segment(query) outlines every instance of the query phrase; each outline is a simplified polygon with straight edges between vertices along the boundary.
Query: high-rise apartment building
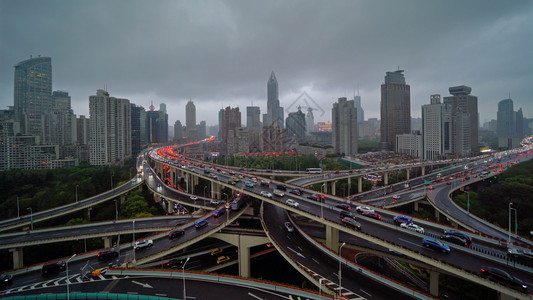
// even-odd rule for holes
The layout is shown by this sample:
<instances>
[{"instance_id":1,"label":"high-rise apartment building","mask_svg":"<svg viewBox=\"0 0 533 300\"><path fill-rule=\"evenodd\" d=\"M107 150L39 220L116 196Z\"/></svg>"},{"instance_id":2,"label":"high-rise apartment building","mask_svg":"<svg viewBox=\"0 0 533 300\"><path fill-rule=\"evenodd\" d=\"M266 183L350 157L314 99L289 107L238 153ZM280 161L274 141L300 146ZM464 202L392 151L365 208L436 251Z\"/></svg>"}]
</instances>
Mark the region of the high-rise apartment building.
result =
<instances>
[{"instance_id":1,"label":"high-rise apartment building","mask_svg":"<svg viewBox=\"0 0 533 300\"><path fill-rule=\"evenodd\" d=\"M364 111L361 105L361 99L360 95L354 96L355 109L356 108L357 110L357 117L358 123L360 123L364 122Z\"/></svg>"},{"instance_id":2,"label":"high-rise apartment building","mask_svg":"<svg viewBox=\"0 0 533 300\"><path fill-rule=\"evenodd\" d=\"M441 103L441 99L440 95L430 95L430 104L424 105L422 107L422 125L423 147L423 154L421 157L426 160L435 160L440 159L452 152L452 141L451 108L449 104Z\"/></svg>"},{"instance_id":3,"label":"high-rise apartment building","mask_svg":"<svg viewBox=\"0 0 533 300\"><path fill-rule=\"evenodd\" d=\"M380 148L384 151L394 151L396 148L396 135L406 133L410 133L411 129L410 100L410 86L406 84L405 78L403 74L404 70L398 70L393 72L386 72L385 83L381 85L381 139Z\"/></svg>"},{"instance_id":4,"label":"high-rise apartment building","mask_svg":"<svg viewBox=\"0 0 533 300\"><path fill-rule=\"evenodd\" d=\"M314 132L315 131L314 128L315 126L314 121L313 108L309 107L308 106L306 117L305 116L306 124L306 129L308 133Z\"/></svg>"},{"instance_id":5,"label":"high-rise apartment building","mask_svg":"<svg viewBox=\"0 0 533 300\"><path fill-rule=\"evenodd\" d=\"M248 106L247 109L247 121L246 126L248 129L248 131L254 130L252 131L260 132L261 125L260 118L260 107L256 106Z\"/></svg>"},{"instance_id":6,"label":"high-rise apartment building","mask_svg":"<svg viewBox=\"0 0 533 300\"><path fill-rule=\"evenodd\" d=\"M196 119L196 108L191 99L186 105L186 130L188 142L192 142L197 140L197 136Z\"/></svg>"},{"instance_id":7,"label":"high-rise apartment building","mask_svg":"<svg viewBox=\"0 0 533 300\"><path fill-rule=\"evenodd\" d=\"M238 107L234 108L227 106L223 112L222 117L222 131L221 129L222 141L223 143L227 143L229 131L231 130L235 131L236 127L241 127L241 114Z\"/></svg>"},{"instance_id":8,"label":"high-rise apartment building","mask_svg":"<svg viewBox=\"0 0 533 300\"><path fill-rule=\"evenodd\" d=\"M147 141L149 144L156 143L165 144L168 140L168 115L164 111L158 110L156 111L154 105L150 105L150 110L146 112L146 117L147 123L146 127L147 135Z\"/></svg>"},{"instance_id":9,"label":"high-rise apartment building","mask_svg":"<svg viewBox=\"0 0 533 300\"><path fill-rule=\"evenodd\" d=\"M147 144L147 133L146 129L147 125L147 115L145 109L141 106L131 103L131 133L132 155L137 156L140 152Z\"/></svg>"},{"instance_id":10,"label":"high-rise apartment building","mask_svg":"<svg viewBox=\"0 0 533 300\"><path fill-rule=\"evenodd\" d=\"M90 132L89 128L90 126L89 121L90 120L83 115L81 115L77 118L76 123L76 144L81 145L87 145L89 144L90 136Z\"/></svg>"},{"instance_id":11,"label":"high-rise apartment building","mask_svg":"<svg viewBox=\"0 0 533 300\"><path fill-rule=\"evenodd\" d=\"M197 130L199 140L200 139L205 139L206 137L207 131L206 133L207 129L206 121L204 119L203 121L199 121L201 122L197 125Z\"/></svg>"},{"instance_id":12,"label":"high-rise apartment building","mask_svg":"<svg viewBox=\"0 0 533 300\"><path fill-rule=\"evenodd\" d=\"M524 121L523 120L522 110L514 111L514 108L512 99L505 99L498 102L497 123L497 128L498 146L503 149L511 149L519 146L520 142L524 136L523 125Z\"/></svg>"},{"instance_id":13,"label":"high-rise apartment building","mask_svg":"<svg viewBox=\"0 0 533 300\"><path fill-rule=\"evenodd\" d=\"M346 97L338 98L338 102L333 104L332 113L332 138L334 150L336 153L343 154L350 156L354 155L358 153L358 131L357 110L355 107L354 100L350 100L348 101Z\"/></svg>"},{"instance_id":14,"label":"high-rise apartment building","mask_svg":"<svg viewBox=\"0 0 533 300\"><path fill-rule=\"evenodd\" d=\"M267 113L263 115L263 125L268 126L276 124L279 128L283 128L284 118L284 111L283 107L280 107L279 94L279 89L277 80L273 71L267 83Z\"/></svg>"},{"instance_id":15,"label":"high-rise apartment building","mask_svg":"<svg viewBox=\"0 0 533 300\"><path fill-rule=\"evenodd\" d=\"M111 97L107 91L99 89L96 94L89 97L90 127L89 154L89 160L92 165L104 165L116 163L131 156L131 108L129 100Z\"/></svg>"},{"instance_id":16,"label":"high-rise apartment building","mask_svg":"<svg viewBox=\"0 0 533 300\"><path fill-rule=\"evenodd\" d=\"M21 124L22 133L39 137L41 143L49 143L49 136L45 135L43 124L47 122L46 117L50 115L53 106L52 95L52 66L50 57L38 57L23 61L15 65L14 92L14 101L15 119Z\"/></svg>"},{"instance_id":17,"label":"high-rise apartment building","mask_svg":"<svg viewBox=\"0 0 533 300\"><path fill-rule=\"evenodd\" d=\"M468 156L478 152L479 151L478 140L478 132L479 122L477 97L470 95L471 91L470 87L462 85L462 86L449 87L449 91L452 96L444 97L444 103L451 105L452 121L452 153L459 156Z\"/></svg>"},{"instance_id":18,"label":"high-rise apartment building","mask_svg":"<svg viewBox=\"0 0 533 300\"><path fill-rule=\"evenodd\" d=\"M305 139L306 131L306 118L305 114L301 111L301 107L298 107L298 111L296 112L289 113L286 121L287 137L296 139L297 141L301 141Z\"/></svg>"},{"instance_id":19,"label":"high-rise apartment building","mask_svg":"<svg viewBox=\"0 0 533 300\"><path fill-rule=\"evenodd\" d=\"M174 125L174 140L176 141L180 141L184 138L183 133L183 127L181 122L179 121L181 120L176 120L175 124Z\"/></svg>"},{"instance_id":20,"label":"high-rise apartment building","mask_svg":"<svg viewBox=\"0 0 533 300\"><path fill-rule=\"evenodd\" d=\"M52 96L53 104L50 114L49 121L49 126L45 126L45 128L49 128L50 143L55 144L59 146L60 154L61 158L68 156L64 151L66 145L74 145L75 135L75 116L71 107L71 98L67 91L54 91Z\"/></svg>"}]
</instances>

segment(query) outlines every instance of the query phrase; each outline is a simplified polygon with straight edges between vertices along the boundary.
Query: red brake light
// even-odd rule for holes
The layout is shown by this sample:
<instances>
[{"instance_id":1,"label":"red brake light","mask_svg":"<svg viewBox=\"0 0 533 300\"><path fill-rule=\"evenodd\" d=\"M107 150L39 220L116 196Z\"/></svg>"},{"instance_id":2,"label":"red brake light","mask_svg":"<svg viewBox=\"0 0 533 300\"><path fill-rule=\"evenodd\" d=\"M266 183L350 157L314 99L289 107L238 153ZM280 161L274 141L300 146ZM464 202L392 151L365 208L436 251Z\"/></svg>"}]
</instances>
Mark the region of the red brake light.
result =
<instances>
[{"instance_id":1,"label":"red brake light","mask_svg":"<svg viewBox=\"0 0 533 300\"><path fill-rule=\"evenodd\" d=\"M481 271L484 272L485 272L485 269L481 268Z\"/></svg>"}]
</instances>

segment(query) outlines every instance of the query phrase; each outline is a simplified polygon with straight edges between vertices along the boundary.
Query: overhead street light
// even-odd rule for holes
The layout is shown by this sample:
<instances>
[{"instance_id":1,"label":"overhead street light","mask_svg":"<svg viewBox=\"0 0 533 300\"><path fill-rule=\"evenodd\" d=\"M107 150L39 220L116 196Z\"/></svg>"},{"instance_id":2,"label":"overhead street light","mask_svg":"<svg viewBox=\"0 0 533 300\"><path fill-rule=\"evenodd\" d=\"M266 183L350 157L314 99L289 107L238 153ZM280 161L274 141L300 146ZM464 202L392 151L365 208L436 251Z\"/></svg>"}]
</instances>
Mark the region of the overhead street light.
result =
<instances>
[{"instance_id":1,"label":"overhead street light","mask_svg":"<svg viewBox=\"0 0 533 300\"><path fill-rule=\"evenodd\" d=\"M33 230L33 222L32 213L32 209L33 208L29 207L28 206L27 211L29 208L30 212L30 220L31 230Z\"/></svg>"},{"instance_id":2,"label":"overhead street light","mask_svg":"<svg viewBox=\"0 0 533 300\"><path fill-rule=\"evenodd\" d=\"M184 273L184 269L187 262L189 261L190 257L187 257L187 258L182 267L182 271L183 285L183 299L186 300L187 296L186 298L186 289Z\"/></svg>"},{"instance_id":3,"label":"overhead street light","mask_svg":"<svg viewBox=\"0 0 533 300\"><path fill-rule=\"evenodd\" d=\"M338 274L339 278L339 295L341 295L342 285L341 265L342 265L342 247L346 244L344 241L343 243L339 248L339 270Z\"/></svg>"},{"instance_id":4,"label":"overhead street light","mask_svg":"<svg viewBox=\"0 0 533 300\"><path fill-rule=\"evenodd\" d=\"M69 258L66 262L66 274L67 290L67 300L69 300L69 282L68 265L69 261L77 255L75 254L70 257L72 258Z\"/></svg>"}]
</instances>

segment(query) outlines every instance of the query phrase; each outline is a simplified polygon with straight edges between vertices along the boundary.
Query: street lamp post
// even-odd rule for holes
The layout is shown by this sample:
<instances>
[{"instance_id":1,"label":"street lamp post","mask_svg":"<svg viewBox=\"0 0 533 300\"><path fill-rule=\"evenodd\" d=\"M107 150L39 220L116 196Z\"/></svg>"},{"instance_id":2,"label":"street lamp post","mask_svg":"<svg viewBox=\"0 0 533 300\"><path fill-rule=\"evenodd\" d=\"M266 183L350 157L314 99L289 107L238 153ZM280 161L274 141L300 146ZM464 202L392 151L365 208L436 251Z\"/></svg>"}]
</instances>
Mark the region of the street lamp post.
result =
<instances>
[{"instance_id":1,"label":"street lamp post","mask_svg":"<svg viewBox=\"0 0 533 300\"><path fill-rule=\"evenodd\" d=\"M20 218L20 214L19 201L19 197L17 196L16 200L17 198L17 217Z\"/></svg>"},{"instance_id":2,"label":"street lamp post","mask_svg":"<svg viewBox=\"0 0 533 300\"><path fill-rule=\"evenodd\" d=\"M322 282L324 279L325 278L320 278L319 281L319 297L322 298L321 289Z\"/></svg>"},{"instance_id":3,"label":"street lamp post","mask_svg":"<svg viewBox=\"0 0 533 300\"><path fill-rule=\"evenodd\" d=\"M75 254L70 257L72 258L69 258L66 262L66 274L67 290L67 300L69 300L69 280L68 276L69 278L68 271L68 264L70 260L76 256L76 254Z\"/></svg>"},{"instance_id":4,"label":"street lamp post","mask_svg":"<svg viewBox=\"0 0 533 300\"><path fill-rule=\"evenodd\" d=\"M342 279L341 271L342 257L342 247L346 244L344 241L343 243L339 248L339 274L338 272L339 278L339 295L341 295L342 283L341 285Z\"/></svg>"},{"instance_id":5,"label":"street lamp post","mask_svg":"<svg viewBox=\"0 0 533 300\"><path fill-rule=\"evenodd\" d=\"M321 208L321 216L322 220L324 218L323 215L323 208L322 201L320 201L321 203L320 202L321 206L320 204ZM324 187L326 183L325 182L322 186L321 184L321 194L320 196L322 197L324 193L323 192L323 187ZM321 198L320 200L322 200Z\"/></svg>"},{"instance_id":6,"label":"street lamp post","mask_svg":"<svg viewBox=\"0 0 533 300\"><path fill-rule=\"evenodd\" d=\"M30 207L26 208L30 210L30 220L31 230L33 230L33 223L32 212L32 208Z\"/></svg>"},{"instance_id":7,"label":"street lamp post","mask_svg":"<svg viewBox=\"0 0 533 300\"><path fill-rule=\"evenodd\" d=\"M206 197L206 190L208 186L206 186L208 185L204 186L204 199ZM204 201L205 201L206 200L204 200Z\"/></svg>"},{"instance_id":8,"label":"street lamp post","mask_svg":"<svg viewBox=\"0 0 533 300\"><path fill-rule=\"evenodd\" d=\"M114 174L112 174L111 177L111 189L113 189L113 178Z\"/></svg>"},{"instance_id":9,"label":"street lamp post","mask_svg":"<svg viewBox=\"0 0 533 300\"><path fill-rule=\"evenodd\" d=\"M518 225L517 220L517 211L515 208L511 207L513 204L511 201L509 204L509 234L508 241L510 244L511 236L511 216L513 209L515 213L515 236L517 233L517 229Z\"/></svg>"},{"instance_id":10,"label":"street lamp post","mask_svg":"<svg viewBox=\"0 0 533 300\"><path fill-rule=\"evenodd\" d=\"M116 210L116 220L118 220L118 206L117 199L114 199Z\"/></svg>"},{"instance_id":11,"label":"street lamp post","mask_svg":"<svg viewBox=\"0 0 533 300\"><path fill-rule=\"evenodd\" d=\"M132 244L133 250L133 259L134 263L136 261L135 254L134 241L135 243L135 231L134 233L135 225L135 220L132 221L133 225L133 232L132 230L133 236Z\"/></svg>"},{"instance_id":12,"label":"street lamp post","mask_svg":"<svg viewBox=\"0 0 533 300\"><path fill-rule=\"evenodd\" d=\"M76 202L78 202L78 185L76 185Z\"/></svg>"},{"instance_id":13,"label":"street lamp post","mask_svg":"<svg viewBox=\"0 0 533 300\"><path fill-rule=\"evenodd\" d=\"M183 299L186 300L186 289L184 273L184 269L187 262L189 261L190 257L188 257L184 263L182 267L182 271L183 285Z\"/></svg>"}]
</instances>

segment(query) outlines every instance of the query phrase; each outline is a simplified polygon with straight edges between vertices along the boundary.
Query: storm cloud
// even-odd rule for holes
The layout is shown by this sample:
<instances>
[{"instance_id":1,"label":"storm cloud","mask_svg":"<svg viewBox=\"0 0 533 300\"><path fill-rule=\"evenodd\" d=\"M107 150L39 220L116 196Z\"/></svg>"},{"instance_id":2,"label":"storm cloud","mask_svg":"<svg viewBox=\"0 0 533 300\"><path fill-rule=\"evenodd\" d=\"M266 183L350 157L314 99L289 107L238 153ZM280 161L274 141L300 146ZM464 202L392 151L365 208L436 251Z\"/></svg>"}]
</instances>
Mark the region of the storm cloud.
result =
<instances>
[{"instance_id":1,"label":"storm cloud","mask_svg":"<svg viewBox=\"0 0 533 300\"><path fill-rule=\"evenodd\" d=\"M467 85L472 87L472 94L478 96L480 121L496 118L497 102L511 95L516 109L522 106L525 117L533 117L533 1L200 1L9 1L1 0L0 5L0 105L3 110L13 104L13 66L23 60L39 55L52 57L54 90L64 90L70 92L74 113L88 116L88 98L105 86L112 96L124 98L147 109L152 100L156 107L166 102L170 126L178 119L184 123L186 102L191 98L197 106L197 121L206 120L209 125L217 124L218 110L227 105L240 106L245 124L245 107L253 104L261 107L262 114L266 111L266 84L271 71L275 72L279 85L281 105L295 110L294 100L303 92L307 92L324 112L314 116L321 121L330 121L332 104L339 97L352 97L358 87L366 117L379 117L380 88L386 72L402 69L411 88L411 115L420 118L421 105L429 103L430 94L448 95L449 86Z\"/></svg>"}]
</instances>

